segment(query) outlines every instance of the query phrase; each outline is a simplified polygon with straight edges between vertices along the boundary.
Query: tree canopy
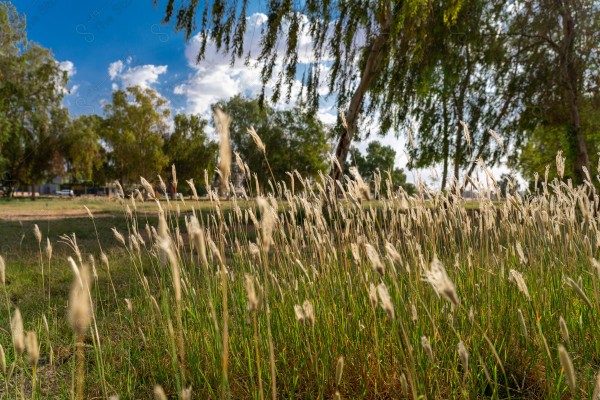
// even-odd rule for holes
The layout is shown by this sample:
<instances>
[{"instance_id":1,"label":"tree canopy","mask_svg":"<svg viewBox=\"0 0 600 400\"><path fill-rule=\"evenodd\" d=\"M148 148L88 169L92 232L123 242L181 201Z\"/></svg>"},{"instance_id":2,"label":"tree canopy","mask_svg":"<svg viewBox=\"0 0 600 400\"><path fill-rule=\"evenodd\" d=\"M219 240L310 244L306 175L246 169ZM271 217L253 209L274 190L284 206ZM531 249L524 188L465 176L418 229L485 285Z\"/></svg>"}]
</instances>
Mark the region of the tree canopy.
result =
<instances>
[{"instance_id":1,"label":"tree canopy","mask_svg":"<svg viewBox=\"0 0 600 400\"><path fill-rule=\"evenodd\" d=\"M36 44L27 42L25 18L19 14L11 3L1 3L0 8L0 176L10 191L18 184L34 184L50 171L55 170L55 164L57 160L59 137L68 122L68 114L61 104L66 88L68 77L66 72L62 70L50 51Z\"/></svg>"},{"instance_id":2,"label":"tree canopy","mask_svg":"<svg viewBox=\"0 0 600 400\"><path fill-rule=\"evenodd\" d=\"M221 105L223 110L231 115L232 119L230 131L233 150L239 154L242 161L246 163L252 173L257 175L258 182L264 187L268 181L273 179L277 182L287 179L286 172L297 171L303 176L309 178L315 178L319 172L323 172L327 167L326 159L329 148L328 141L328 131L322 122L315 116L298 107L288 110L275 110L269 106L261 107L258 99L247 99L240 96L236 96ZM265 146L265 153L260 150L248 132L248 128L254 128Z\"/></svg>"}]
</instances>

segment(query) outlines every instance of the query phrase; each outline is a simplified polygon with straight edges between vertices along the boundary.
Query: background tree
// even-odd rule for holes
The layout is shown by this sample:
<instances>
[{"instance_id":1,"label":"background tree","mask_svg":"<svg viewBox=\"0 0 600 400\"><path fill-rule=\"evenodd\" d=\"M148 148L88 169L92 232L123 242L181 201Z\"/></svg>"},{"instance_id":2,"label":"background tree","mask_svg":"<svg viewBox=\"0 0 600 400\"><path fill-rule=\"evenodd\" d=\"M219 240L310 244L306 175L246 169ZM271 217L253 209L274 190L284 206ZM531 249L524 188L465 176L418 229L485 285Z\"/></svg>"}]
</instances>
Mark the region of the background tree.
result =
<instances>
[{"instance_id":1,"label":"background tree","mask_svg":"<svg viewBox=\"0 0 600 400\"><path fill-rule=\"evenodd\" d=\"M60 152L64 160L65 165L61 175L69 176L72 181L89 181L93 179L95 171L103 165L103 158L105 153L100 142L100 133L104 123L103 118L97 115L83 115L72 120L60 139Z\"/></svg>"},{"instance_id":2,"label":"background tree","mask_svg":"<svg viewBox=\"0 0 600 400\"><path fill-rule=\"evenodd\" d=\"M379 172L384 182L387 178L387 172L390 172L394 189L402 187L410 194L414 193L415 189L414 185L407 182L407 177L403 170L399 168L395 168L395 163L396 151L390 146L386 146L377 141L373 141L368 144L365 155L362 154L359 149L352 147L350 154L350 163L346 163L346 170L352 165L357 167L363 179L372 182L375 173Z\"/></svg>"},{"instance_id":3,"label":"background tree","mask_svg":"<svg viewBox=\"0 0 600 400\"><path fill-rule=\"evenodd\" d=\"M498 28L497 15L502 8L490 2L479 0L465 0L452 27L445 25L441 19L434 25L439 32L426 51L431 55L422 62L419 85L414 98L412 113L416 118L419 128L418 132L414 132L414 144L409 150L415 167L422 168L442 163L442 175L441 190L445 189L449 176L453 176L457 182L460 178L460 170L465 167L469 176L474 170L476 159L483 158L489 166L497 163L507 147L514 131L508 127L514 122L514 109L519 105L515 82L511 80L514 68L507 56L508 52L506 38L494 34ZM469 144L461 122L465 122L469 129ZM497 131L502 145L492 137L490 130Z\"/></svg>"},{"instance_id":4,"label":"background tree","mask_svg":"<svg viewBox=\"0 0 600 400\"><path fill-rule=\"evenodd\" d=\"M508 21L504 33L513 48L525 48L511 61L520 69L522 108L520 113L519 130L527 134L521 137L526 140L532 132L532 141L537 142L550 131L561 134L564 153L570 162L574 183L581 183L585 177L584 168L590 169L592 152L587 145L593 141L584 130L586 115L582 114L582 107L596 103L600 85L600 53L597 48L600 41L600 5L594 0L537 0L515 3L514 7L507 7L502 18ZM591 117L594 113L586 113Z\"/></svg>"},{"instance_id":5,"label":"background tree","mask_svg":"<svg viewBox=\"0 0 600 400\"><path fill-rule=\"evenodd\" d=\"M169 160L170 165L175 164L178 178L180 181L192 179L197 183L204 182L204 171L207 170L211 175L215 167L218 150L218 142L208 140L206 130L208 122L197 115L183 115L179 114L174 117L174 130L165 138L164 147L164 151ZM171 174L170 166L164 171L167 176Z\"/></svg>"},{"instance_id":6,"label":"background tree","mask_svg":"<svg viewBox=\"0 0 600 400\"><path fill-rule=\"evenodd\" d=\"M325 171L327 167L327 155L329 150L327 129L315 116L298 107L284 111L277 111L268 106L261 107L258 99L246 99L238 95L222 105L223 109L232 116L231 135L233 150L239 153L243 161L247 163L252 173L256 173L260 184L264 187L272 177L269 169L269 165L277 182L288 179L285 173L296 170L304 177L316 177L320 171ZM268 165L262 152L258 148L247 131L249 127L254 127L266 147L266 157Z\"/></svg>"},{"instance_id":7,"label":"background tree","mask_svg":"<svg viewBox=\"0 0 600 400\"><path fill-rule=\"evenodd\" d=\"M168 131L167 119L171 113L166 107L167 101L151 89L134 86L126 89L113 92L112 103L105 105L106 122L103 136L109 148L110 156L110 161L117 177L126 183L136 182L142 176L149 180L155 179L168 163L168 159L163 150L164 138Z\"/></svg>"},{"instance_id":8,"label":"background tree","mask_svg":"<svg viewBox=\"0 0 600 400\"><path fill-rule=\"evenodd\" d=\"M3 1L0 5L0 151L1 175L10 195L15 187L20 184L33 185L56 169L58 149L58 139L68 120L68 114L61 104L67 82L67 73L62 71L50 51L36 44L27 43L24 16L20 15L11 3Z\"/></svg>"},{"instance_id":9,"label":"background tree","mask_svg":"<svg viewBox=\"0 0 600 400\"><path fill-rule=\"evenodd\" d=\"M428 42L434 39L437 32L431 26L441 19L443 24L452 26L462 5L462 0L442 1L419 0L381 1L377 0L307 1L271 0L268 4L268 20L261 34L258 59L263 86L275 77L275 88L272 98L275 102L286 88L288 99L299 69L299 50L305 36L312 40L312 62L305 72L306 100L313 112L318 107L321 84L326 83L330 92L336 93L338 106L344 109L346 124L338 123L339 139L335 153L340 165L344 165L361 116L379 114L376 122L384 133L402 122L407 111L408 98L412 95L418 71L415 67L427 55ZM175 30L184 30L188 39L196 29L196 15L200 16L201 43L197 61L204 57L209 42L215 45L218 50L231 55L232 60L243 57L245 49L244 36L247 26L247 2L218 0L202 2L194 1L179 2L175 10L175 0L168 0L165 13L165 22L170 21L175 16ZM319 64L322 59L332 63L328 75L322 78ZM332 167L331 176L339 180L342 172ZM283 67L281 71L275 67L278 60Z\"/></svg>"}]
</instances>

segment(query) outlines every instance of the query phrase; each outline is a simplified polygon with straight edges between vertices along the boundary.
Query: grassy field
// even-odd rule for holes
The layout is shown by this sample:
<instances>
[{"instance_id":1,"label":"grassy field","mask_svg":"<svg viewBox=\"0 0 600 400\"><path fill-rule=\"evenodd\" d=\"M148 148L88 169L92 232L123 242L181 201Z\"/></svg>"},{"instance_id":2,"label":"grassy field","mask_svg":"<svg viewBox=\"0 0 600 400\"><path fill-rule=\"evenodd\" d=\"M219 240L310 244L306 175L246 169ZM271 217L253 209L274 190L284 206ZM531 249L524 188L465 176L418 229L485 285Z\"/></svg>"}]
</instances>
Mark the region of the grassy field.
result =
<instances>
[{"instance_id":1,"label":"grassy field","mask_svg":"<svg viewBox=\"0 0 600 400\"><path fill-rule=\"evenodd\" d=\"M117 395L122 399L161 397L160 389L170 398L203 398L430 398L531 398L544 399L591 398L597 389L600 366L600 267L595 262L600 242L597 219L584 191L555 184L548 193L498 202L481 199L475 208L449 195L407 198L401 192L377 202L357 202L360 190L352 184L344 190L345 201L331 201L323 187L294 195L286 192L285 203L269 197L254 201L220 203L207 201L123 203L92 199L18 201L0 202L0 253L7 264L0 299L0 341L7 362L1 371L0 398L106 398ZM34 331L38 342L21 353L19 323L11 324L19 308L25 332Z\"/></svg>"}]
</instances>

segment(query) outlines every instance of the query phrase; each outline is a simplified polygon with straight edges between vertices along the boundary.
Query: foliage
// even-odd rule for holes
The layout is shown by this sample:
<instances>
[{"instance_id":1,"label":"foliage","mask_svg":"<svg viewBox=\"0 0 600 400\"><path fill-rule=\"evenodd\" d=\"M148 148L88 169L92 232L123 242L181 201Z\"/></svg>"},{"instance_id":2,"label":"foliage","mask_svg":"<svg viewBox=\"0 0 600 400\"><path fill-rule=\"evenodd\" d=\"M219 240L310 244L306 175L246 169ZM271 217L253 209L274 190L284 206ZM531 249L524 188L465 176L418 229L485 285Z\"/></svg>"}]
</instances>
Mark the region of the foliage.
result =
<instances>
[{"instance_id":1,"label":"foliage","mask_svg":"<svg viewBox=\"0 0 600 400\"><path fill-rule=\"evenodd\" d=\"M165 138L164 147L164 151L169 160L169 163L175 165L179 181L193 179L197 185L204 181L204 171L206 170L211 176L216 164L216 160L218 149L218 145L215 141L208 140L206 132L207 121L196 115L183 115L179 114L174 117L174 130ZM165 177L171 174L169 165L164 172Z\"/></svg>"},{"instance_id":2,"label":"foliage","mask_svg":"<svg viewBox=\"0 0 600 400\"><path fill-rule=\"evenodd\" d=\"M100 136L104 121L99 115L82 115L70 121L69 125L60 138L60 153L64 158L66 166L64 174L70 177L72 181L88 181L93 180L95 172L103 167L105 152L100 142Z\"/></svg>"},{"instance_id":3,"label":"foliage","mask_svg":"<svg viewBox=\"0 0 600 400\"><path fill-rule=\"evenodd\" d=\"M68 114L61 104L67 82L67 74L61 69L49 50L38 45L27 43L24 16L19 15L11 3L3 2L0 6L0 155L1 178L10 189L19 184L34 184L57 168L59 135L68 122Z\"/></svg>"},{"instance_id":4,"label":"foliage","mask_svg":"<svg viewBox=\"0 0 600 400\"><path fill-rule=\"evenodd\" d=\"M224 110L232 116L231 135L233 150L240 154L243 161L247 163L252 173L257 175L258 180L262 187L266 187L268 180L280 181L287 180L286 172L298 171L301 175L307 178L316 178L319 172L324 172L327 167L326 157L329 147L327 142L328 130L315 116L298 107L288 110L277 111L268 106L261 107L258 99L246 99L240 96L235 96L227 102L222 104ZM266 155L261 152L247 131L251 126L256 130L266 148ZM249 181L250 187L254 184Z\"/></svg>"},{"instance_id":5,"label":"foliage","mask_svg":"<svg viewBox=\"0 0 600 400\"><path fill-rule=\"evenodd\" d=\"M164 138L168 131L167 119L171 113L166 106L168 101L151 89L134 86L126 89L113 92L112 102L105 106L106 121L103 136L110 150L110 161L115 171L116 177L127 183L137 182L140 176L145 176L153 179L161 172L168 163L168 159L163 151Z\"/></svg>"},{"instance_id":6,"label":"foliage","mask_svg":"<svg viewBox=\"0 0 600 400\"><path fill-rule=\"evenodd\" d=\"M396 152L391 146L385 146L377 141L371 141L368 145L366 151L366 155L364 155L356 148L351 149L351 162L346 164L346 172L350 164L356 166L363 178L372 181L376 173L380 173L384 182L388 177L387 173L389 172L392 180L392 184L394 188L403 187L409 194L413 194L415 189L413 185L406 182L406 175L402 169L394 167L395 162Z\"/></svg>"},{"instance_id":7,"label":"foliage","mask_svg":"<svg viewBox=\"0 0 600 400\"><path fill-rule=\"evenodd\" d=\"M594 132L585 127L593 124L588 118L596 119L597 115L584 110L598 103L600 64L600 54L597 49L600 38L600 10L597 2L592 0L571 1L537 0L523 3L513 8L508 7L500 17L506 23L504 33L513 52L509 60L519 72L515 77L522 104L519 111L517 146L531 138L535 142L549 131L559 134L562 138L553 138L561 142L563 152L571 162L569 174L576 183L582 183L585 175L583 168L590 170L594 150L585 144L594 143ZM532 170L525 166L524 172L531 178Z\"/></svg>"}]
</instances>

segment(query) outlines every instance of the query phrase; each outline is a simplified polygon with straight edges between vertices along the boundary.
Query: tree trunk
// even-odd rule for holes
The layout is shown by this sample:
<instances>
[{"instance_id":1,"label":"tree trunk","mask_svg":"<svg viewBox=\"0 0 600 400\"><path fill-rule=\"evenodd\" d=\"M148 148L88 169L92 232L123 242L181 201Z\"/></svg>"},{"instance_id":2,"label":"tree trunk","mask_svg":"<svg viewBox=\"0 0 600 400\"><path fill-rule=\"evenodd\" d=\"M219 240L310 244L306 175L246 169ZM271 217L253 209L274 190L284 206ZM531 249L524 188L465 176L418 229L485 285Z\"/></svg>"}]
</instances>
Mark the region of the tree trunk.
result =
<instances>
[{"instance_id":1,"label":"tree trunk","mask_svg":"<svg viewBox=\"0 0 600 400\"><path fill-rule=\"evenodd\" d=\"M339 165L333 164L329 176L335 180L341 179L344 167L353 137L356 131L359 116L365 95L373 79L378 73L380 69L381 59L383 55L383 49L386 43L389 32L389 27L385 26L369 47L368 52L367 60L364 67L359 84L354 93L351 99L349 107L345 115L346 125L342 129L336 149L335 156Z\"/></svg>"},{"instance_id":2,"label":"tree trunk","mask_svg":"<svg viewBox=\"0 0 600 400\"><path fill-rule=\"evenodd\" d=\"M564 86L569 112L568 140L570 149L574 158L574 172L576 183L582 184L586 176L584 170L584 166L591 174L589 158L584 136L581 130L579 107L577 61L574 53L575 31L575 22L566 5L559 2L561 13L563 32L563 39L559 51L561 76Z\"/></svg>"},{"instance_id":3,"label":"tree trunk","mask_svg":"<svg viewBox=\"0 0 600 400\"><path fill-rule=\"evenodd\" d=\"M448 172L449 146L448 118L447 111L447 106L445 97L444 96L443 107L443 167L441 187L442 193L446 188Z\"/></svg>"}]
</instances>

